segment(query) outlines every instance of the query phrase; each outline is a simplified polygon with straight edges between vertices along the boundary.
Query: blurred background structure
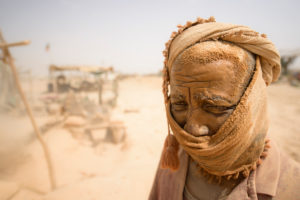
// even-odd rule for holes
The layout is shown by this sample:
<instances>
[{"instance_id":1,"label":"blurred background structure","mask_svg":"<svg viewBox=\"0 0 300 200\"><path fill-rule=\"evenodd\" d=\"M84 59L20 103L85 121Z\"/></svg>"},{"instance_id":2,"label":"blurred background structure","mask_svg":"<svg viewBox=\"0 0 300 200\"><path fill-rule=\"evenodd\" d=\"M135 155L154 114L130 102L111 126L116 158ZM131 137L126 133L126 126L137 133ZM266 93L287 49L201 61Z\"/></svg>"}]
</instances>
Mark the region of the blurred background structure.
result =
<instances>
[{"instance_id":1,"label":"blurred background structure","mask_svg":"<svg viewBox=\"0 0 300 200\"><path fill-rule=\"evenodd\" d=\"M279 49L282 57L282 75L279 81L268 88L270 127L269 133L279 146L297 162L300 162L300 129L299 125L300 113L300 49L299 2L291 0L285 1L221 1L217 0L207 1L188 0L184 1L143 1L131 0L127 1L65 0L42 1L0 0L0 28L7 42L11 43L25 38L31 40L31 44L20 48L11 48L10 51L15 63L22 89L28 101L38 128L48 147L52 158L56 187L52 187L43 150L36 136L17 86L3 47L4 43L0 43L0 200L39 199L49 200L68 199L146 199L150 190L167 131L160 74L163 64L162 50L172 31L176 30L176 25L201 17L215 16L216 21L247 25L261 33L266 33Z\"/></svg>"}]
</instances>

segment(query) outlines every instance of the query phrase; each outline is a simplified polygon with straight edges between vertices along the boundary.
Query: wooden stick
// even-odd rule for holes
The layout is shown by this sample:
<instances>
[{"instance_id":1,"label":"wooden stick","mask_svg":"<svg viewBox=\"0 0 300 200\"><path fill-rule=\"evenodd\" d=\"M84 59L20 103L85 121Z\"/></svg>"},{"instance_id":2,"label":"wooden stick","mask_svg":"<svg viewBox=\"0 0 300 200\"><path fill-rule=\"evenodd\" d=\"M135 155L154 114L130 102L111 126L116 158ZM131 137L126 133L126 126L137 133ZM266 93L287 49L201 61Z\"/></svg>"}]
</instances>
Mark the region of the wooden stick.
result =
<instances>
[{"instance_id":1,"label":"wooden stick","mask_svg":"<svg viewBox=\"0 0 300 200\"><path fill-rule=\"evenodd\" d=\"M26 41L22 41L13 43L0 43L0 48L5 48L17 46L27 45L31 43L30 42L29 40L24 40Z\"/></svg>"},{"instance_id":2,"label":"wooden stick","mask_svg":"<svg viewBox=\"0 0 300 200\"><path fill-rule=\"evenodd\" d=\"M42 146L45 156L48 167L49 179L50 177L51 190L57 189L56 188L57 186L55 177L54 173L54 169L52 164L49 149L40 132L39 128L38 128L32 113L32 111L29 105L25 95L22 89L14 63L12 58L9 52L8 48L5 48L8 63L13 73L14 79L18 90L23 101L27 112L29 116L33 127L37 137ZM1 34L1 31L0 33L0 39L4 42L5 42Z\"/></svg>"}]
</instances>

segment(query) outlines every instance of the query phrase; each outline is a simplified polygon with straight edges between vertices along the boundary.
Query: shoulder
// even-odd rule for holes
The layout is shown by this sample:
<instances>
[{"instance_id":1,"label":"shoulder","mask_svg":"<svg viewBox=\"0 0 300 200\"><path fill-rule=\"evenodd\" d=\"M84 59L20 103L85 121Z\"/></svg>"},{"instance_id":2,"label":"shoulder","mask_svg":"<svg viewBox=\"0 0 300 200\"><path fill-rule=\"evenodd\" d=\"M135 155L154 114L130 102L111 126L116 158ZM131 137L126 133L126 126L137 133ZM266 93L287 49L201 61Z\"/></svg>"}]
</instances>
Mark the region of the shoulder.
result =
<instances>
[{"instance_id":1,"label":"shoulder","mask_svg":"<svg viewBox=\"0 0 300 200\"><path fill-rule=\"evenodd\" d=\"M160 168L160 163L159 165L155 176L153 185L150 193L149 200L156 200L181 199L184 187L185 182L188 163L188 155L181 149L179 153L180 165L179 169L176 171L172 171L168 169L164 169Z\"/></svg>"},{"instance_id":2,"label":"shoulder","mask_svg":"<svg viewBox=\"0 0 300 200\"><path fill-rule=\"evenodd\" d=\"M257 194L264 195L272 196L276 199L287 199L291 200L295 199L300 196L300 165L280 150L274 142L271 142L271 149L269 150L268 155L256 172L256 188Z\"/></svg>"},{"instance_id":3,"label":"shoulder","mask_svg":"<svg viewBox=\"0 0 300 200\"><path fill-rule=\"evenodd\" d=\"M280 152L280 174L279 179L276 196L275 195L276 199L290 199L290 200L299 198L300 196L300 164L293 160L288 156L284 153Z\"/></svg>"}]
</instances>

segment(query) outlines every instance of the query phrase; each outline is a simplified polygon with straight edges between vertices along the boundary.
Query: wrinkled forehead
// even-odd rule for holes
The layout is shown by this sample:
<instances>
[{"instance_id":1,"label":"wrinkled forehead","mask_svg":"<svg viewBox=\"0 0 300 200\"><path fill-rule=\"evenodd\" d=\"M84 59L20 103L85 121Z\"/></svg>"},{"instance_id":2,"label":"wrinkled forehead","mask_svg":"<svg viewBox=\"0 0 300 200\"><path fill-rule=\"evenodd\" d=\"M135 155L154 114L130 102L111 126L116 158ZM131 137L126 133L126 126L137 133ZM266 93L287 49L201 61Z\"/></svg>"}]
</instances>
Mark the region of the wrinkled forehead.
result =
<instances>
[{"instance_id":1,"label":"wrinkled forehead","mask_svg":"<svg viewBox=\"0 0 300 200\"><path fill-rule=\"evenodd\" d=\"M170 77L171 91L174 86L177 86L193 88L199 88L216 89L226 93L238 96L239 90L244 87L250 75L249 71L251 67L248 62L248 56L252 56L247 51L235 45L226 42L212 41L205 42L196 44L182 52L175 60L170 71Z\"/></svg>"},{"instance_id":2,"label":"wrinkled forehead","mask_svg":"<svg viewBox=\"0 0 300 200\"><path fill-rule=\"evenodd\" d=\"M208 66L212 63L223 62L224 64L231 63L230 69L222 67L210 67L201 71L212 71L216 73L223 70L231 70L234 74L238 76L242 76L247 71L249 71L249 67L252 63L249 63L250 57L250 53L243 49L237 46L227 42L219 41L208 41L204 42L198 43L186 49L177 57L172 65L170 72L170 79L172 83L172 75L179 74L185 76L193 75L197 69L195 66Z\"/></svg>"}]
</instances>

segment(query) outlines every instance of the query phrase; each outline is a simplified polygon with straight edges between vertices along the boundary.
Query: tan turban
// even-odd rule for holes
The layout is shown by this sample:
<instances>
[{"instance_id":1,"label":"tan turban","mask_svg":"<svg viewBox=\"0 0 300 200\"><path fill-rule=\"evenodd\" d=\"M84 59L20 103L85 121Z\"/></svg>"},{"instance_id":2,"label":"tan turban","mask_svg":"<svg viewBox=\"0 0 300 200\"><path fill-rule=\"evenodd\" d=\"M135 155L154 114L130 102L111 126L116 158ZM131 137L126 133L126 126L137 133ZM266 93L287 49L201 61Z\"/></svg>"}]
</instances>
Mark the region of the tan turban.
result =
<instances>
[{"instance_id":1,"label":"tan turban","mask_svg":"<svg viewBox=\"0 0 300 200\"><path fill-rule=\"evenodd\" d=\"M191 46L199 42L210 40L221 40L230 42L251 52L256 55L260 56L263 75L263 77L267 85L277 80L280 74L280 57L278 52L273 43L267 38L263 35L260 35L256 32L249 28L245 26L228 24L215 22L211 22L209 23L199 24L188 28L178 35L175 38L172 42L170 48L169 47L168 61L167 65L170 70L174 61L176 57L186 49Z\"/></svg>"},{"instance_id":2,"label":"tan turban","mask_svg":"<svg viewBox=\"0 0 300 200\"><path fill-rule=\"evenodd\" d=\"M165 69L170 72L174 61L178 55L188 48L197 43L209 40L221 40L230 42L251 52L256 55L256 67L250 83L234 111L220 128L217 133L211 136L202 136L198 137L188 133L178 125L171 114L169 98L167 89L168 81L165 81L164 90L168 122L173 134L178 142L183 148L198 164L204 171L216 176L229 178L233 177L237 178L241 174L248 176L250 171L256 169L256 166L262 161L259 159L266 155L266 150L265 139L268 129L266 93L265 86L278 79L280 71L280 57L275 47L270 40L247 27L243 26L213 22L197 24L187 28L175 36L169 45L166 55Z\"/></svg>"}]
</instances>

